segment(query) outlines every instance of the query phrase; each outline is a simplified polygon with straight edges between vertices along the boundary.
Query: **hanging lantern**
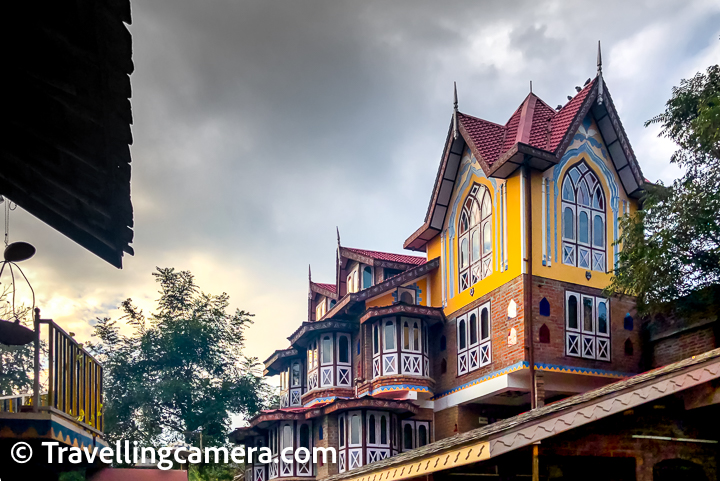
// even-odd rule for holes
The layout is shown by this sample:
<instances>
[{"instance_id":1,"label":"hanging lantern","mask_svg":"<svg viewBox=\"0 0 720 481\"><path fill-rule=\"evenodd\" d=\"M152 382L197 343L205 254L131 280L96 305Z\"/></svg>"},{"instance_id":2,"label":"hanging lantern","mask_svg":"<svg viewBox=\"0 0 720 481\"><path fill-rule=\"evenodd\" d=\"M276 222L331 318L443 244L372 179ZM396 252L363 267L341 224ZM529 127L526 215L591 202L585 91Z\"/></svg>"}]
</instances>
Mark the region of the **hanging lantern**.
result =
<instances>
[{"instance_id":1,"label":"hanging lantern","mask_svg":"<svg viewBox=\"0 0 720 481\"><path fill-rule=\"evenodd\" d=\"M21 273L31 290L33 298L33 309L35 303L34 292L27 278L16 263L29 259L35 254L36 250L31 244L24 242L15 242L10 244L5 248L4 255L4 259L0 268L0 276L7 265L10 269L12 276L11 286L13 299L12 308L14 320L4 320L0 319L0 344L11 345L15 346L28 344L35 339L36 333L32 330L22 325L15 311L15 302L14 304L16 286L14 277L13 266Z\"/></svg>"}]
</instances>

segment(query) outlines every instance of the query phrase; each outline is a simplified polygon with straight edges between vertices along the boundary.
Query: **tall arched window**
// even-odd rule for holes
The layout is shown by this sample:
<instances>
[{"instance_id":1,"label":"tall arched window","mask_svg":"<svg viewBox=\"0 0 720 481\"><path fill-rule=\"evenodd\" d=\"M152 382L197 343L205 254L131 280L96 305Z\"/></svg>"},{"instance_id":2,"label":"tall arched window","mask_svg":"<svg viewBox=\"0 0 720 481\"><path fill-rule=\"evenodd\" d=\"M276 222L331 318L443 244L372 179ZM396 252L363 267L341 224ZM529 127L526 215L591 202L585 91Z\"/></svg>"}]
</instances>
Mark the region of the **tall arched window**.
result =
<instances>
[{"instance_id":1,"label":"tall arched window","mask_svg":"<svg viewBox=\"0 0 720 481\"><path fill-rule=\"evenodd\" d=\"M599 182L597 177L583 160L568 170L562 183L562 236L563 244L562 255L563 263L591 270L606 272L607 268L606 255L606 202L602 186Z\"/></svg>"},{"instance_id":2,"label":"tall arched window","mask_svg":"<svg viewBox=\"0 0 720 481\"><path fill-rule=\"evenodd\" d=\"M363 287L361 288L365 289L368 288L372 286L372 271L371 267L367 266L366 265L363 269L362 274L362 283Z\"/></svg>"},{"instance_id":3,"label":"tall arched window","mask_svg":"<svg viewBox=\"0 0 720 481\"><path fill-rule=\"evenodd\" d=\"M458 247L459 251L458 260L459 283L460 291L464 291L481 279L486 277L492 273L492 203L489 191L485 186L474 184L464 203L460 216L458 228Z\"/></svg>"}]
</instances>

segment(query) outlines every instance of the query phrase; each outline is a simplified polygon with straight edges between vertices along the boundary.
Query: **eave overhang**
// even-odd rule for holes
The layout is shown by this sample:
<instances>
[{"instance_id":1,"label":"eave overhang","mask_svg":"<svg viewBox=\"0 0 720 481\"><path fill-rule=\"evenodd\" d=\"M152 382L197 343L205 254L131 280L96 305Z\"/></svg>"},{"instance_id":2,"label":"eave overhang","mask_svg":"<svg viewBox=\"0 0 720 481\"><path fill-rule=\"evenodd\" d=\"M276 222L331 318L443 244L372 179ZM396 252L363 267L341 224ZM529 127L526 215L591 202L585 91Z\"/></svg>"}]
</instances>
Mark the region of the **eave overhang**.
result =
<instances>
[{"instance_id":1,"label":"eave overhang","mask_svg":"<svg viewBox=\"0 0 720 481\"><path fill-rule=\"evenodd\" d=\"M385 317L395 315L405 315L425 319L431 325L441 322L445 322L445 317L442 308L438 308L415 305L411 305L400 302L391 306L375 307L368 308L359 318L361 324L380 317Z\"/></svg>"},{"instance_id":2,"label":"eave overhang","mask_svg":"<svg viewBox=\"0 0 720 481\"><path fill-rule=\"evenodd\" d=\"M300 357L299 350L292 348L281 350L277 350L267 359L264 362L265 369L263 375L275 375L281 372L287 364L289 360Z\"/></svg>"},{"instance_id":3,"label":"eave overhang","mask_svg":"<svg viewBox=\"0 0 720 481\"><path fill-rule=\"evenodd\" d=\"M310 337L325 332L341 331L345 332L357 330L358 322L353 320L347 320L329 319L312 322L304 322L288 339L293 346L306 347Z\"/></svg>"}]
</instances>

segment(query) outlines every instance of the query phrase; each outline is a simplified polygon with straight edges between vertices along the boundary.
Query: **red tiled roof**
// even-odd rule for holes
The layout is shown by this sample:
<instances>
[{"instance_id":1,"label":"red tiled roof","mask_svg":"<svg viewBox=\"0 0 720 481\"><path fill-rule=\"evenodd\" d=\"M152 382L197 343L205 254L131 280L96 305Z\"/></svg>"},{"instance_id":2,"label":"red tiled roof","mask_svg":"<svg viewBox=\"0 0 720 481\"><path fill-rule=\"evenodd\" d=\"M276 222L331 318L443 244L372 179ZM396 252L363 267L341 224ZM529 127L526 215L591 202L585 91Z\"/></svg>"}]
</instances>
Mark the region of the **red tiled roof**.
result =
<instances>
[{"instance_id":1,"label":"red tiled roof","mask_svg":"<svg viewBox=\"0 0 720 481\"><path fill-rule=\"evenodd\" d=\"M555 151L559 145L588 94L596 82L597 77L586 86L571 100L559 111L551 121L550 130L551 130L549 146L546 150Z\"/></svg>"},{"instance_id":2,"label":"red tiled roof","mask_svg":"<svg viewBox=\"0 0 720 481\"><path fill-rule=\"evenodd\" d=\"M322 289L324 289L330 291L334 293L336 292L336 286L335 284L317 283L314 282L312 283Z\"/></svg>"},{"instance_id":3,"label":"red tiled roof","mask_svg":"<svg viewBox=\"0 0 720 481\"><path fill-rule=\"evenodd\" d=\"M496 161L506 152L519 142L554 153L563 139L587 96L597 81L593 80L587 85L560 110L557 111L531 93L511 116L505 125L501 125L458 112L458 121L467 133L472 143L487 164L491 165Z\"/></svg>"},{"instance_id":4,"label":"red tiled roof","mask_svg":"<svg viewBox=\"0 0 720 481\"><path fill-rule=\"evenodd\" d=\"M343 247L348 250L364 256L370 257L374 259L414 265L420 265L426 262L426 258L424 257L415 256L400 254L389 253L353 248Z\"/></svg>"}]
</instances>

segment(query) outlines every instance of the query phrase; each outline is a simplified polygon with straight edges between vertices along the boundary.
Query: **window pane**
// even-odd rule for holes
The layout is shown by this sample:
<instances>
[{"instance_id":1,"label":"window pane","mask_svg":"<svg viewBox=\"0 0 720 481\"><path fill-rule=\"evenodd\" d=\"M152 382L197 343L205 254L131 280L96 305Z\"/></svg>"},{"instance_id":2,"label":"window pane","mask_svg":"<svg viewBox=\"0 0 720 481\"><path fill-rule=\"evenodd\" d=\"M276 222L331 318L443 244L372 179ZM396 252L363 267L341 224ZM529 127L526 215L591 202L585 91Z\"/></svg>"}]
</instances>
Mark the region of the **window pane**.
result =
<instances>
[{"instance_id":1,"label":"window pane","mask_svg":"<svg viewBox=\"0 0 720 481\"><path fill-rule=\"evenodd\" d=\"M371 415L369 416L368 425L368 442L371 444L375 444L376 442L375 421L376 423L375 415Z\"/></svg>"},{"instance_id":2,"label":"window pane","mask_svg":"<svg viewBox=\"0 0 720 481\"><path fill-rule=\"evenodd\" d=\"M427 444L427 430L425 426L421 424L418 428L418 448Z\"/></svg>"},{"instance_id":3,"label":"window pane","mask_svg":"<svg viewBox=\"0 0 720 481\"><path fill-rule=\"evenodd\" d=\"M477 335L477 319L475 314L473 313L470 317L469 325L470 331L470 344L474 344L478 342Z\"/></svg>"},{"instance_id":4,"label":"window pane","mask_svg":"<svg viewBox=\"0 0 720 481\"><path fill-rule=\"evenodd\" d=\"M590 206L590 198L588 189L586 184L584 180L579 183L580 185L578 191L577 204L585 206Z\"/></svg>"},{"instance_id":5,"label":"window pane","mask_svg":"<svg viewBox=\"0 0 720 481\"><path fill-rule=\"evenodd\" d=\"M300 364L298 363L294 363L292 367L292 385L295 386L299 386L300 384Z\"/></svg>"},{"instance_id":6,"label":"window pane","mask_svg":"<svg viewBox=\"0 0 720 481\"><path fill-rule=\"evenodd\" d=\"M332 363L333 355L333 344L332 339L328 336L324 336L322 343L322 361L324 364L328 363Z\"/></svg>"},{"instance_id":7,"label":"window pane","mask_svg":"<svg viewBox=\"0 0 720 481\"><path fill-rule=\"evenodd\" d=\"M487 190L486 190L485 194L483 197L482 214L482 218L485 219L491 214L492 205L491 203L490 196Z\"/></svg>"},{"instance_id":8,"label":"window pane","mask_svg":"<svg viewBox=\"0 0 720 481\"><path fill-rule=\"evenodd\" d=\"M593 208L601 210L604 210L603 194L599 186L598 186L595 191L593 198Z\"/></svg>"},{"instance_id":9,"label":"window pane","mask_svg":"<svg viewBox=\"0 0 720 481\"><path fill-rule=\"evenodd\" d=\"M466 324L465 320L461 320L459 326L459 349L465 349L466 347Z\"/></svg>"},{"instance_id":10,"label":"window pane","mask_svg":"<svg viewBox=\"0 0 720 481\"><path fill-rule=\"evenodd\" d=\"M395 350L395 331L393 322L387 321L385 325L384 339L385 343L384 348L386 350Z\"/></svg>"},{"instance_id":11,"label":"window pane","mask_svg":"<svg viewBox=\"0 0 720 481\"><path fill-rule=\"evenodd\" d=\"M420 332L420 330L416 321L413 326L413 348L416 352L420 350L419 338Z\"/></svg>"},{"instance_id":12,"label":"window pane","mask_svg":"<svg viewBox=\"0 0 720 481\"><path fill-rule=\"evenodd\" d=\"M568 328L573 329L578 329L579 325L578 324L578 301L576 295L570 295L568 301Z\"/></svg>"},{"instance_id":13,"label":"window pane","mask_svg":"<svg viewBox=\"0 0 720 481\"><path fill-rule=\"evenodd\" d=\"M283 427L282 442L283 448L292 447L293 445L292 441L293 433L292 426L290 425L284 425Z\"/></svg>"},{"instance_id":14,"label":"window pane","mask_svg":"<svg viewBox=\"0 0 720 481\"><path fill-rule=\"evenodd\" d=\"M574 190L571 184L571 182L567 177L563 183L562 194L562 199L566 201L573 202L575 201Z\"/></svg>"},{"instance_id":15,"label":"window pane","mask_svg":"<svg viewBox=\"0 0 720 481\"><path fill-rule=\"evenodd\" d=\"M467 212L463 210L461 214L460 220L459 233L462 234L468 230L469 226L469 218Z\"/></svg>"},{"instance_id":16,"label":"window pane","mask_svg":"<svg viewBox=\"0 0 720 481\"><path fill-rule=\"evenodd\" d=\"M344 416L340 417L339 426L339 445L344 447L345 443L345 421Z\"/></svg>"},{"instance_id":17,"label":"window pane","mask_svg":"<svg viewBox=\"0 0 720 481\"><path fill-rule=\"evenodd\" d=\"M483 308L481 314L481 340L486 340L489 336L489 311L487 308Z\"/></svg>"},{"instance_id":18,"label":"window pane","mask_svg":"<svg viewBox=\"0 0 720 481\"><path fill-rule=\"evenodd\" d=\"M307 424L303 424L300 428L300 433L299 435L300 439L299 444L300 442L300 447L309 448L310 448L309 429L308 425Z\"/></svg>"},{"instance_id":19,"label":"window pane","mask_svg":"<svg viewBox=\"0 0 720 481\"><path fill-rule=\"evenodd\" d=\"M491 230L491 222L486 222L483 227L483 253L486 254L490 252L492 247Z\"/></svg>"},{"instance_id":20,"label":"window pane","mask_svg":"<svg viewBox=\"0 0 720 481\"><path fill-rule=\"evenodd\" d=\"M403 437L404 441L403 445L403 449L408 450L413 449L413 430L410 424L406 424L403 429Z\"/></svg>"},{"instance_id":21,"label":"window pane","mask_svg":"<svg viewBox=\"0 0 720 481\"><path fill-rule=\"evenodd\" d=\"M380 421L380 443L384 445L388 443L387 432L387 417L385 416L381 416Z\"/></svg>"},{"instance_id":22,"label":"window pane","mask_svg":"<svg viewBox=\"0 0 720 481\"><path fill-rule=\"evenodd\" d=\"M604 223L602 217L599 215L595 215L594 219L593 230L593 242L594 246L600 247L604 247Z\"/></svg>"},{"instance_id":23,"label":"window pane","mask_svg":"<svg viewBox=\"0 0 720 481\"><path fill-rule=\"evenodd\" d=\"M468 264L468 239L469 238L465 237L461 240L460 251L460 267L462 268L466 268Z\"/></svg>"},{"instance_id":24,"label":"window pane","mask_svg":"<svg viewBox=\"0 0 720 481\"><path fill-rule=\"evenodd\" d=\"M471 262L476 262L480 257L480 233L477 229L471 233L472 255Z\"/></svg>"},{"instance_id":25,"label":"window pane","mask_svg":"<svg viewBox=\"0 0 720 481\"><path fill-rule=\"evenodd\" d=\"M349 344L348 340L346 336L339 336L339 362L348 363L349 361Z\"/></svg>"},{"instance_id":26,"label":"window pane","mask_svg":"<svg viewBox=\"0 0 720 481\"><path fill-rule=\"evenodd\" d=\"M410 343L409 326L407 322L404 322L403 327L403 348L407 350L408 349L410 348Z\"/></svg>"},{"instance_id":27,"label":"window pane","mask_svg":"<svg viewBox=\"0 0 720 481\"><path fill-rule=\"evenodd\" d=\"M372 272L370 267L366 266L363 270L363 290L372 286Z\"/></svg>"},{"instance_id":28,"label":"window pane","mask_svg":"<svg viewBox=\"0 0 720 481\"><path fill-rule=\"evenodd\" d=\"M360 415L356 414L351 416L351 420L350 429L351 433L350 444L357 445L355 444L360 444L361 436L361 420Z\"/></svg>"},{"instance_id":29,"label":"window pane","mask_svg":"<svg viewBox=\"0 0 720 481\"><path fill-rule=\"evenodd\" d=\"M578 228L578 238L579 242L589 243L589 219L587 213L582 210L579 215Z\"/></svg>"},{"instance_id":30,"label":"window pane","mask_svg":"<svg viewBox=\"0 0 720 481\"><path fill-rule=\"evenodd\" d=\"M479 208L477 202L473 202L470 219L471 219L471 227L478 224L480 220L480 213Z\"/></svg>"},{"instance_id":31,"label":"window pane","mask_svg":"<svg viewBox=\"0 0 720 481\"><path fill-rule=\"evenodd\" d=\"M379 352L379 327L376 323L373 327L373 338L374 350L374 354L378 354Z\"/></svg>"},{"instance_id":32,"label":"window pane","mask_svg":"<svg viewBox=\"0 0 720 481\"><path fill-rule=\"evenodd\" d=\"M593 332L593 302L592 298L583 298L583 330L587 332Z\"/></svg>"},{"instance_id":33,"label":"window pane","mask_svg":"<svg viewBox=\"0 0 720 481\"><path fill-rule=\"evenodd\" d=\"M569 239L575 239L574 230L574 213L570 207L566 207L563 214L563 237Z\"/></svg>"},{"instance_id":34,"label":"window pane","mask_svg":"<svg viewBox=\"0 0 720 481\"><path fill-rule=\"evenodd\" d=\"M401 302L412 305L415 304L413 300L412 294L406 291L401 294L400 299Z\"/></svg>"},{"instance_id":35,"label":"window pane","mask_svg":"<svg viewBox=\"0 0 720 481\"><path fill-rule=\"evenodd\" d=\"M597 307L598 315L598 333L606 334L608 333L607 312L607 306L605 301L599 302Z\"/></svg>"}]
</instances>

